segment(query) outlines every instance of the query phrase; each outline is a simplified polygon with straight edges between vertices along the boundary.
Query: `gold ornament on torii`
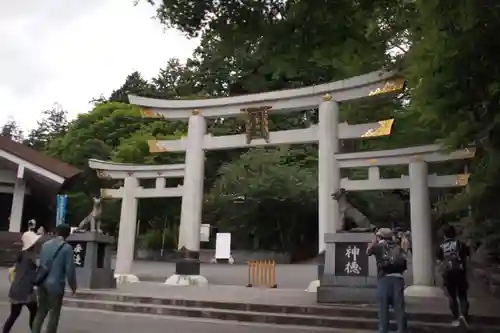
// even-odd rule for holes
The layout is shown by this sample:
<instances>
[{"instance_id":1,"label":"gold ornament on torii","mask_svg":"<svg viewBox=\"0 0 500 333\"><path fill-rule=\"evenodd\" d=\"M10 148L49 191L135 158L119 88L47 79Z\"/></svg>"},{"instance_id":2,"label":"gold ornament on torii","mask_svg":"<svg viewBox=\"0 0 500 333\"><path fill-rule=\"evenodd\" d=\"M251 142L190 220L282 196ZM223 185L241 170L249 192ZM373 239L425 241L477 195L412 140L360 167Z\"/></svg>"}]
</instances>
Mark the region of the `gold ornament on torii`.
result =
<instances>
[{"instance_id":1,"label":"gold ornament on torii","mask_svg":"<svg viewBox=\"0 0 500 333\"><path fill-rule=\"evenodd\" d=\"M469 176L469 174L459 174L461 175L457 175L457 178L455 182L456 185L465 186L468 184Z\"/></svg>"},{"instance_id":2,"label":"gold ornament on torii","mask_svg":"<svg viewBox=\"0 0 500 333\"><path fill-rule=\"evenodd\" d=\"M360 136L363 137L361 138L372 137L387 136L391 134L394 121L394 119L390 119L386 120L378 121L379 127L370 129Z\"/></svg>"},{"instance_id":3,"label":"gold ornament on torii","mask_svg":"<svg viewBox=\"0 0 500 333\"><path fill-rule=\"evenodd\" d=\"M164 116L157 112L153 112L150 108L141 108L140 111L142 117L145 118L165 118Z\"/></svg>"},{"instance_id":4,"label":"gold ornament on torii","mask_svg":"<svg viewBox=\"0 0 500 333\"><path fill-rule=\"evenodd\" d=\"M386 81L386 82L382 88L378 88L374 90L369 92L368 96L373 96L397 91L403 89L405 85L405 80L403 79L398 79L394 80Z\"/></svg>"}]
</instances>

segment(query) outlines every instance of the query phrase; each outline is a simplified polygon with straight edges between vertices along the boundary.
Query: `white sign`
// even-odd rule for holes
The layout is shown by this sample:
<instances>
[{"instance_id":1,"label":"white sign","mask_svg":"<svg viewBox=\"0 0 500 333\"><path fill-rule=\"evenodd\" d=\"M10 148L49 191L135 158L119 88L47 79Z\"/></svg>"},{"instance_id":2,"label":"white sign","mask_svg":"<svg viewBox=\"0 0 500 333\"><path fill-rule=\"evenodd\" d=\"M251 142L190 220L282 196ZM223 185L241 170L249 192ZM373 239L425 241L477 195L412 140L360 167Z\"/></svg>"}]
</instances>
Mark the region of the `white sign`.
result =
<instances>
[{"instance_id":1,"label":"white sign","mask_svg":"<svg viewBox=\"0 0 500 333\"><path fill-rule=\"evenodd\" d=\"M217 233L216 235L216 239L215 258L218 259L230 259L231 255L230 253L231 251L231 234L229 233Z\"/></svg>"},{"instance_id":2,"label":"white sign","mask_svg":"<svg viewBox=\"0 0 500 333\"><path fill-rule=\"evenodd\" d=\"M210 234L210 224L201 224L200 231L200 241L203 242L209 242Z\"/></svg>"}]
</instances>

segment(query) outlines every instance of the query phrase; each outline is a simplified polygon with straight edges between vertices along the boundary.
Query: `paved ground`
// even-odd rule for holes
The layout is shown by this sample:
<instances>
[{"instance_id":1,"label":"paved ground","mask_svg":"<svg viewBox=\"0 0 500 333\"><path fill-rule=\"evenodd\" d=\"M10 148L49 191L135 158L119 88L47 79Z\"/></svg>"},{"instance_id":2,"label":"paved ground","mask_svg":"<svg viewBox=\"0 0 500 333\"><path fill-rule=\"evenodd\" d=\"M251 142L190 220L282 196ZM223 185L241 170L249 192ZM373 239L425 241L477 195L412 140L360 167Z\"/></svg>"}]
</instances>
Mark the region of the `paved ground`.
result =
<instances>
[{"instance_id":1,"label":"paved ground","mask_svg":"<svg viewBox=\"0 0 500 333\"><path fill-rule=\"evenodd\" d=\"M289 265L276 265L276 272L277 283L280 288L305 289L310 282L317 279L317 264L291 264ZM209 283L219 285L234 285L245 286L247 283L247 265L211 264L201 264L201 274L208 279ZM175 264L169 263L142 261L135 261L133 265L133 273L138 276L141 281L152 281L163 282L175 272Z\"/></svg>"},{"instance_id":2,"label":"paved ground","mask_svg":"<svg viewBox=\"0 0 500 333\"><path fill-rule=\"evenodd\" d=\"M120 285L117 290L99 291L94 292L115 294L174 299L180 299L204 301L227 302L234 302L248 304L262 304L279 305L302 306L320 306L316 301L316 294L297 289L278 289L250 288L235 286L212 285L207 287L183 287L169 286L155 282L142 282ZM448 313L448 301L445 297L438 299L412 298L407 298L407 310L411 312L420 313ZM484 297L478 298L470 297L471 309L471 314L480 315L492 316L496 317L500 316L497 310L500 306L500 301ZM374 305L364 305L370 308Z\"/></svg>"},{"instance_id":3,"label":"paved ground","mask_svg":"<svg viewBox=\"0 0 500 333\"><path fill-rule=\"evenodd\" d=\"M64 333L115 333L130 332L153 333L232 333L236 332L241 333L309 333L332 332L332 330L288 327L283 327L272 325L253 324L230 322L219 322L207 320L199 320L191 318L167 317L148 315L124 313L120 313L64 308L63 311L59 328L59 332ZM28 312L24 310L14 327L11 333L25 333L29 331L28 324ZM9 307L6 303L0 303L0 321L3 322L7 316ZM356 333L356 331L350 330L333 331L333 332Z\"/></svg>"}]
</instances>

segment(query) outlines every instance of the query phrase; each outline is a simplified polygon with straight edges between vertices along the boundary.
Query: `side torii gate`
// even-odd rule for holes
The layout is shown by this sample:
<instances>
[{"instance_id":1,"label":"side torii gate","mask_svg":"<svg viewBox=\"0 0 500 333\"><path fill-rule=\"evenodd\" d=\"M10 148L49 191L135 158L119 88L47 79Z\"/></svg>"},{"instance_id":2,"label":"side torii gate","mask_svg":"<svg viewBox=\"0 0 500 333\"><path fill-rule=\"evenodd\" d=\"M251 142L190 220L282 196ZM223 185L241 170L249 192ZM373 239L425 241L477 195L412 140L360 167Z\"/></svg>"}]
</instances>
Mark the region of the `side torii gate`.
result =
<instances>
[{"instance_id":1,"label":"side torii gate","mask_svg":"<svg viewBox=\"0 0 500 333\"><path fill-rule=\"evenodd\" d=\"M137 219L138 199L145 198L182 197L183 188L180 186L170 188L166 187L166 178L180 178L184 177L184 164L160 165L143 165L118 163L89 159L89 167L96 170L99 177L106 179L123 180L123 186L118 189L101 189L101 197L104 199L122 199L119 227L117 253L115 269L115 277L122 282L135 282L139 281L137 277L132 274L132 266L134 255ZM139 185L139 179L156 179L155 188L144 188Z\"/></svg>"}]
</instances>

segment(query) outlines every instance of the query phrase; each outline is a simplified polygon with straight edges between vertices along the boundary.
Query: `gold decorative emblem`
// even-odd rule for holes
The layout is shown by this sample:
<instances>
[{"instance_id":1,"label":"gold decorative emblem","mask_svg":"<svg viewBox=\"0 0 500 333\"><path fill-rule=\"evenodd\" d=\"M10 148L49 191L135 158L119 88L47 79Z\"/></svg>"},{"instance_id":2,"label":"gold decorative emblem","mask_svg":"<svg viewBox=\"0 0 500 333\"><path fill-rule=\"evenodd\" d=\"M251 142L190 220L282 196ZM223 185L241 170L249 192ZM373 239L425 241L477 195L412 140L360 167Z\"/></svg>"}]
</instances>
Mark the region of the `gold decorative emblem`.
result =
<instances>
[{"instance_id":1,"label":"gold decorative emblem","mask_svg":"<svg viewBox=\"0 0 500 333\"><path fill-rule=\"evenodd\" d=\"M367 162L368 164L373 165L377 163L377 160L375 159L369 159Z\"/></svg>"},{"instance_id":2,"label":"gold decorative emblem","mask_svg":"<svg viewBox=\"0 0 500 333\"><path fill-rule=\"evenodd\" d=\"M396 80L386 81L386 82L382 88L377 88L376 90L370 91L368 95L371 96L380 95L378 94L383 94L396 91L401 90L404 88L405 83L404 79L398 79Z\"/></svg>"},{"instance_id":3,"label":"gold decorative emblem","mask_svg":"<svg viewBox=\"0 0 500 333\"><path fill-rule=\"evenodd\" d=\"M370 137L374 137L387 136L391 134L394 121L394 119L391 119L387 120L383 120L378 122L379 126L376 128L372 128L367 131L363 134L360 136L363 138Z\"/></svg>"},{"instance_id":4,"label":"gold decorative emblem","mask_svg":"<svg viewBox=\"0 0 500 333\"><path fill-rule=\"evenodd\" d=\"M111 179L110 175L105 171L103 170L96 170L96 171L98 178L107 179Z\"/></svg>"},{"instance_id":5,"label":"gold decorative emblem","mask_svg":"<svg viewBox=\"0 0 500 333\"><path fill-rule=\"evenodd\" d=\"M193 109L192 111L192 115L199 115L200 114L200 110L198 109Z\"/></svg>"},{"instance_id":6,"label":"gold decorative emblem","mask_svg":"<svg viewBox=\"0 0 500 333\"><path fill-rule=\"evenodd\" d=\"M163 145L162 146L158 140L148 140L149 152L151 153L155 153L164 152L168 151Z\"/></svg>"},{"instance_id":7,"label":"gold decorative emblem","mask_svg":"<svg viewBox=\"0 0 500 333\"><path fill-rule=\"evenodd\" d=\"M473 158L475 155L476 149L474 148L466 148L458 152L459 156L463 157L464 158Z\"/></svg>"},{"instance_id":8,"label":"gold decorative emblem","mask_svg":"<svg viewBox=\"0 0 500 333\"><path fill-rule=\"evenodd\" d=\"M269 142L268 115L268 111L273 107L269 106L263 106L261 107L256 107L241 109L241 111L246 112L247 116L246 123L246 143L249 145L254 138L263 138L268 144Z\"/></svg>"},{"instance_id":9,"label":"gold decorative emblem","mask_svg":"<svg viewBox=\"0 0 500 333\"><path fill-rule=\"evenodd\" d=\"M468 183L469 178L469 174L459 174L461 175L457 175L457 180L456 178L455 184L461 186L466 186Z\"/></svg>"},{"instance_id":10,"label":"gold decorative emblem","mask_svg":"<svg viewBox=\"0 0 500 333\"><path fill-rule=\"evenodd\" d=\"M140 111L142 117L147 118L165 118L163 115L157 112L153 112L150 108L142 108Z\"/></svg>"},{"instance_id":11,"label":"gold decorative emblem","mask_svg":"<svg viewBox=\"0 0 500 333\"><path fill-rule=\"evenodd\" d=\"M330 101L332 98L331 94L327 93L328 94L323 95L322 99L324 100L322 101Z\"/></svg>"},{"instance_id":12,"label":"gold decorative emblem","mask_svg":"<svg viewBox=\"0 0 500 333\"><path fill-rule=\"evenodd\" d=\"M100 198L103 199L108 199L112 198L111 194L110 196L106 189L101 189L100 192Z\"/></svg>"}]
</instances>

